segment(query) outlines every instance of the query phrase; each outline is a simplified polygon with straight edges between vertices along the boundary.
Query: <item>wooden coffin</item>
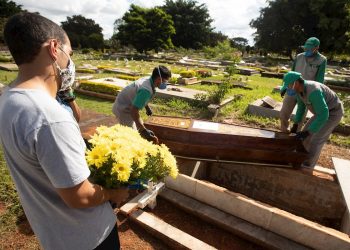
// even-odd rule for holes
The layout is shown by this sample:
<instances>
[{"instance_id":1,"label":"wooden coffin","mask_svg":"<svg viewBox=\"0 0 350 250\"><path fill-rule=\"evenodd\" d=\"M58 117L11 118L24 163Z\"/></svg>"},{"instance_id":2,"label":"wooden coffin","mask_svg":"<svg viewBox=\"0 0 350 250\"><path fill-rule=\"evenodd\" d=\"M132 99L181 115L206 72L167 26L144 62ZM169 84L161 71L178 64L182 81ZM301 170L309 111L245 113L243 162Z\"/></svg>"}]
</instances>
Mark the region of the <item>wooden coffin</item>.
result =
<instances>
[{"instance_id":1,"label":"wooden coffin","mask_svg":"<svg viewBox=\"0 0 350 250\"><path fill-rule=\"evenodd\" d=\"M145 126L153 131L156 135L161 143L167 145L172 153L177 156L219 160L226 161L238 161L287 165L291 165L298 168L306 158L307 154L301 142L294 137L283 133L272 131L253 128L250 127L205 121L188 118L183 118L160 116L152 116L145 122Z\"/></svg>"}]
</instances>

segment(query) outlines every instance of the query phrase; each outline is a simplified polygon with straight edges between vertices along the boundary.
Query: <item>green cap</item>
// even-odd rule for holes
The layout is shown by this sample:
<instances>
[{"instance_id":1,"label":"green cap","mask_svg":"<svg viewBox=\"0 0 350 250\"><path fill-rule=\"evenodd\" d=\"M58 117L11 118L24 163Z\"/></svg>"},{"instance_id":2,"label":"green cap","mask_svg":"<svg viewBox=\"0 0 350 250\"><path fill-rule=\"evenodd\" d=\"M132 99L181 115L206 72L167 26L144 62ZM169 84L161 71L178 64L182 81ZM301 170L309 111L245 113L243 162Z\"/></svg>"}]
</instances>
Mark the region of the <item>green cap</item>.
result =
<instances>
[{"instance_id":1,"label":"green cap","mask_svg":"<svg viewBox=\"0 0 350 250\"><path fill-rule=\"evenodd\" d=\"M317 47L320 45L320 40L318 38L314 37L311 37L307 39L303 47L306 49L309 49Z\"/></svg>"},{"instance_id":2,"label":"green cap","mask_svg":"<svg viewBox=\"0 0 350 250\"><path fill-rule=\"evenodd\" d=\"M285 74L283 78L283 82L281 88L281 92L287 89L288 85L301 78L302 78L302 77L301 73L293 71L289 71L289 72Z\"/></svg>"}]
</instances>

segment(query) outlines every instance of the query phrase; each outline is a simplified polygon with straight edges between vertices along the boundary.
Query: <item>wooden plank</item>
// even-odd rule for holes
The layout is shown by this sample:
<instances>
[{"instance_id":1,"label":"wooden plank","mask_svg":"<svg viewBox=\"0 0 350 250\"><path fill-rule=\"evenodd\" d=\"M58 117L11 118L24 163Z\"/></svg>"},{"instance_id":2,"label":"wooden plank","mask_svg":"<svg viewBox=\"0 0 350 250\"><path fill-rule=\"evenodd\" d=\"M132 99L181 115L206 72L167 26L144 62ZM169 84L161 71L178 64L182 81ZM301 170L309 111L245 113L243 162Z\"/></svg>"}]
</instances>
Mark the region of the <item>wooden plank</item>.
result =
<instances>
[{"instance_id":1,"label":"wooden plank","mask_svg":"<svg viewBox=\"0 0 350 250\"><path fill-rule=\"evenodd\" d=\"M189 197L167 188L159 195L163 198L173 203L186 211L228 231L241 237L266 247L274 249L295 250L310 249L297 243L255 225L239 218L207 205Z\"/></svg>"},{"instance_id":2,"label":"wooden plank","mask_svg":"<svg viewBox=\"0 0 350 250\"><path fill-rule=\"evenodd\" d=\"M332 159L337 176L338 181L341 188L342 193L347 207L347 209L343 217L341 231L350 235L350 214L349 216L350 203L350 161L348 160L332 157Z\"/></svg>"},{"instance_id":3,"label":"wooden plank","mask_svg":"<svg viewBox=\"0 0 350 250\"><path fill-rule=\"evenodd\" d=\"M318 224L303 218L263 203L253 200L238 193L232 192L226 189L213 184L191 178L191 177L179 174L176 180L170 178L166 178L166 183L167 187L191 197L225 212L238 217L263 228L306 246L317 249L350 249L350 240L348 235L333 229Z\"/></svg>"},{"instance_id":4,"label":"wooden plank","mask_svg":"<svg viewBox=\"0 0 350 250\"><path fill-rule=\"evenodd\" d=\"M145 195L146 195L148 191L146 190L136 196L128 202L121 207L119 211L123 214L126 215L128 215L136 209L137 209L138 205L138 201Z\"/></svg>"},{"instance_id":5,"label":"wooden plank","mask_svg":"<svg viewBox=\"0 0 350 250\"><path fill-rule=\"evenodd\" d=\"M177 249L179 248L192 249L196 249L201 250L206 249L210 250L215 248L176 228L167 223L148 213L141 210L136 211L131 213L129 218L149 231L157 237L163 240L167 244Z\"/></svg>"}]
</instances>

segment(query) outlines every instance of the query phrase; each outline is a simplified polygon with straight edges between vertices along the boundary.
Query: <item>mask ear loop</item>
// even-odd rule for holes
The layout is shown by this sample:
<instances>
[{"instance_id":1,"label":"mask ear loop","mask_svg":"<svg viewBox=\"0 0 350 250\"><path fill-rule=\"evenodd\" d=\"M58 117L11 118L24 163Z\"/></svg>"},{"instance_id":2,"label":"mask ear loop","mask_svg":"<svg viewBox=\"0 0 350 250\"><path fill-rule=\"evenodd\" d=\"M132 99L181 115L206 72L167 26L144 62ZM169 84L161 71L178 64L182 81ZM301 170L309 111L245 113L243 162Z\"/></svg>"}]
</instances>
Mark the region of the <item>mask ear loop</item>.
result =
<instances>
[{"instance_id":1,"label":"mask ear loop","mask_svg":"<svg viewBox=\"0 0 350 250\"><path fill-rule=\"evenodd\" d=\"M160 69L159 65L157 68L158 70L159 76L161 80L161 84L162 83L162 79Z\"/></svg>"}]
</instances>

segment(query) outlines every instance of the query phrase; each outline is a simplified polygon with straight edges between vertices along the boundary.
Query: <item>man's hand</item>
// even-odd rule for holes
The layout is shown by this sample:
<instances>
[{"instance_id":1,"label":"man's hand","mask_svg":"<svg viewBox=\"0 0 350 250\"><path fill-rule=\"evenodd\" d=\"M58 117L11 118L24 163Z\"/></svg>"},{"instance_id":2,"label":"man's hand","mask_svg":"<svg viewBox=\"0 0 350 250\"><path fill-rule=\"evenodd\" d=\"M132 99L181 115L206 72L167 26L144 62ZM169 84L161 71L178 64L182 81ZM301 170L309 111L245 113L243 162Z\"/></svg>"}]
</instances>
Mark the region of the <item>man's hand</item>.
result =
<instances>
[{"instance_id":1,"label":"man's hand","mask_svg":"<svg viewBox=\"0 0 350 250\"><path fill-rule=\"evenodd\" d=\"M290 133L297 133L298 125L297 123L294 123L290 131Z\"/></svg>"},{"instance_id":2,"label":"man's hand","mask_svg":"<svg viewBox=\"0 0 350 250\"><path fill-rule=\"evenodd\" d=\"M147 116L151 116L153 113L151 109L147 104L145 107Z\"/></svg>"},{"instance_id":3,"label":"man's hand","mask_svg":"<svg viewBox=\"0 0 350 250\"><path fill-rule=\"evenodd\" d=\"M68 103L74 101L76 97L74 94L72 89L70 88L66 89L68 90L60 91L58 92L57 95L63 102L67 102Z\"/></svg>"},{"instance_id":4,"label":"man's hand","mask_svg":"<svg viewBox=\"0 0 350 250\"><path fill-rule=\"evenodd\" d=\"M110 199L111 203L117 204L117 206L124 201L129 197L129 189L128 189L124 187L122 188L114 189L110 189L109 191Z\"/></svg>"},{"instance_id":5,"label":"man's hand","mask_svg":"<svg viewBox=\"0 0 350 250\"><path fill-rule=\"evenodd\" d=\"M281 90L280 94L282 98L283 98L286 92L286 89L282 91Z\"/></svg>"},{"instance_id":6,"label":"man's hand","mask_svg":"<svg viewBox=\"0 0 350 250\"><path fill-rule=\"evenodd\" d=\"M145 139L149 141L153 141L154 143L158 144L158 139L155 135L154 132L148 129L145 129L139 132L141 136Z\"/></svg>"},{"instance_id":7,"label":"man's hand","mask_svg":"<svg viewBox=\"0 0 350 250\"><path fill-rule=\"evenodd\" d=\"M296 137L298 140L302 140L302 141L306 139L310 134L310 132L308 131L300 131L302 132L298 132L296 133Z\"/></svg>"}]
</instances>

